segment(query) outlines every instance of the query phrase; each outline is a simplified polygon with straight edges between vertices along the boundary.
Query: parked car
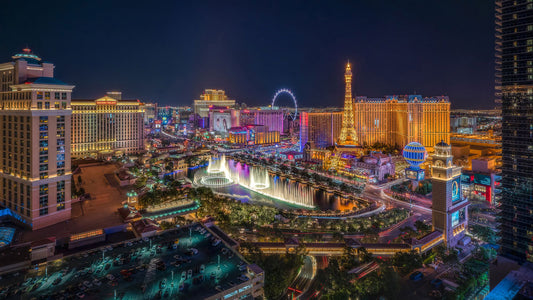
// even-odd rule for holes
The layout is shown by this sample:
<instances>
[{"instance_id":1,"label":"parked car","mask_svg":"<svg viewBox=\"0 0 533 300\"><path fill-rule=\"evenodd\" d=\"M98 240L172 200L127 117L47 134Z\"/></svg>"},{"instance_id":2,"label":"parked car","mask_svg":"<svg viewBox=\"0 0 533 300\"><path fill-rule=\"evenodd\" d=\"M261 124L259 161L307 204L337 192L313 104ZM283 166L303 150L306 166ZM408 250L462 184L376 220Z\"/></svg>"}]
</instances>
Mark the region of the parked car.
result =
<instances>
[{"instance_id":1,"label":"parked car","mask_svg":"<svg viewBox=\"0 0 533 300\"><path fill-rule=\"evenodd\" d=\"M409 276L410 280L417 282L418 281L422 280L424 276L422 272L418 271L417 271L413 273Z\"/></svg>"}]
</instances>

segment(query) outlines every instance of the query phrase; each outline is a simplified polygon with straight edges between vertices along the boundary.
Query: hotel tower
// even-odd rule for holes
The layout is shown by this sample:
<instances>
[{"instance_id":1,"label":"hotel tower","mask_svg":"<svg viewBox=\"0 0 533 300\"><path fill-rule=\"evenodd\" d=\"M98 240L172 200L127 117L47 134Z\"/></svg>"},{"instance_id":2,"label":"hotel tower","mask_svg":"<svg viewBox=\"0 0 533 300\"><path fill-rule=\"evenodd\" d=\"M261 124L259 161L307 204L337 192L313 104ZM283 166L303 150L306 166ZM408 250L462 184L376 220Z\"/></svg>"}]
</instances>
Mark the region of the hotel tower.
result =
<instances>
[{"instance_id":1,"label":"hotel tower","mask_svg":"<svg viewBox=\"0 0 533 300\"><path fill-rule=\"evenodd\" d=\"M501 250L503 255L523 261L533 261L533 0L521 0L519 1L496 1L496 93L497 101L501 100L502 108L502 194L500 220Z\"/></svg>"},{"instance_id":2,"label":"hotel tower","mask_svg":"<svg viewBox=\"0 0 533 300\"><path fill-rule=\"evenodd\" d=\"M14 55L11 62L0 64L0 139L1 143L0 170L0 206L15 219L36 230L71 218L71 175L70 142L71 111L70 102L73 87L54 78L54 65L43 61L29 49L23 49L22 53Z\"/></svg>"}]
</instances>

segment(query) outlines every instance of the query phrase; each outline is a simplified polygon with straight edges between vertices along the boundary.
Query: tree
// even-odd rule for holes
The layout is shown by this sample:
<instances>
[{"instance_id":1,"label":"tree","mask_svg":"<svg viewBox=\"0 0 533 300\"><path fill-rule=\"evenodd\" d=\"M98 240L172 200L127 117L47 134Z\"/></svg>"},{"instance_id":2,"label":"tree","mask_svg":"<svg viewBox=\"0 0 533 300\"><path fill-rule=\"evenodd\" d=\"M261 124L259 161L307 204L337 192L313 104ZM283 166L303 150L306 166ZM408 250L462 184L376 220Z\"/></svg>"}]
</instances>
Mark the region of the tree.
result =
<instances>
[{"instance_id":1,"label":"tree","mask_svg":"<svg viewBox=\"0 0 533 300\"><path fill-rule=\"evenodd\" d=\"M431 230L431 226L426 224L422 221L421 220L417 220L414 224L415 228L421 233L428 232Z\"/></svg>"},{"instance_id":2,"label":"tree","mask_svg":"<svg viewBox=\"0 0 533 300\"><path fill-rule=\"evenodd\" d=\"M476 224L475 224L470 227L470 230L471 234L480 239L486 242L491 243L495 243L497 238L497 237L494 231L488 226L483 226Z\"/></svg>"},{"instance_id":3,"label":"tree","mask_svg":"<svg viewBox=\"0 0 533 300\"><path fill-rule=\"evenodd\" d=\"M398 268L403 275L407 274L414 270L414 269L422 267L422 257L415 251L411 251L409 252L398 252L392 257L391 262L392 260L392 265Z\"/></svg>"}]
</instances>

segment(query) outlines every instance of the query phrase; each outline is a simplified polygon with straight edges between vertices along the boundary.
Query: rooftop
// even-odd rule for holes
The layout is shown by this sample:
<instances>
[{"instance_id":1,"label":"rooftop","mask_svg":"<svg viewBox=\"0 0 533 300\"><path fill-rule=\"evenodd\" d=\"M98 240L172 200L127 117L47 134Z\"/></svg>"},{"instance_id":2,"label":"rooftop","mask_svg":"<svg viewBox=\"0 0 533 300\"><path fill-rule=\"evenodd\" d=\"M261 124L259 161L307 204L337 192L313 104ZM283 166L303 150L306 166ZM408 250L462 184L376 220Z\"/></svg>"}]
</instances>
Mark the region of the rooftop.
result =
<instances>
[{"instance_id":1,"label":"rooftop","mask_svg":"<svg viewBox=\"0 0 533 300\"><path fill-rule=\"evenodd\" d=\"M34 78L30 78L25 81L24 84L38 84L57 85L69 85L57 79L50 77L36 77Z\"/></svg>"}]
</instances>

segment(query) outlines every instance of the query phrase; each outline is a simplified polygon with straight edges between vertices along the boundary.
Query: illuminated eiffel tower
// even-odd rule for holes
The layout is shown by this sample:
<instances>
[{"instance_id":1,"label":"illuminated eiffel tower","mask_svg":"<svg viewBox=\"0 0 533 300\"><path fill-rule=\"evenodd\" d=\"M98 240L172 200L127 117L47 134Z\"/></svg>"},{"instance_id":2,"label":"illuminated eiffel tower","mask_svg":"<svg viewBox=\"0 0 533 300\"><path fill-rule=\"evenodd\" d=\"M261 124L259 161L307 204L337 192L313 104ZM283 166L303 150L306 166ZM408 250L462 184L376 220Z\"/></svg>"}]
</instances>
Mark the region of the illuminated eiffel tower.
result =
<instances>
[{"instance_id":1,"label":"illuminated eiffel tower","mask_svg":"<svg viewBox=\"0 0 533 300\"><path fill-rule=\"evenodd\" d=\"M341 158L344 154L350 156L356 156L361 155L362 149L359 145L357 135L355 129L355 125L352 96L352 73L349 61L346 66L345 75L345 98L342 122L342 129L334 150L332 154L324 165L326 169L335 169L339 171L343 169L344 165L342 162Z\"/></svg>"},{"instance_id":2,"label":"illuminated eiffel tower","mask_svg":"<svg viewBox=\"0 0 533 300\"><path fill-rule=\"evenodd\" d=\"M343 114L342 121L342 127L339 139L336 145L345 146L358 146L358 141L357 136L355 131L354 120L353 104L352 95L352 75L350 63L348 62L346 66L345 77L345 98Z\"/></svg>"}]
</instances>

